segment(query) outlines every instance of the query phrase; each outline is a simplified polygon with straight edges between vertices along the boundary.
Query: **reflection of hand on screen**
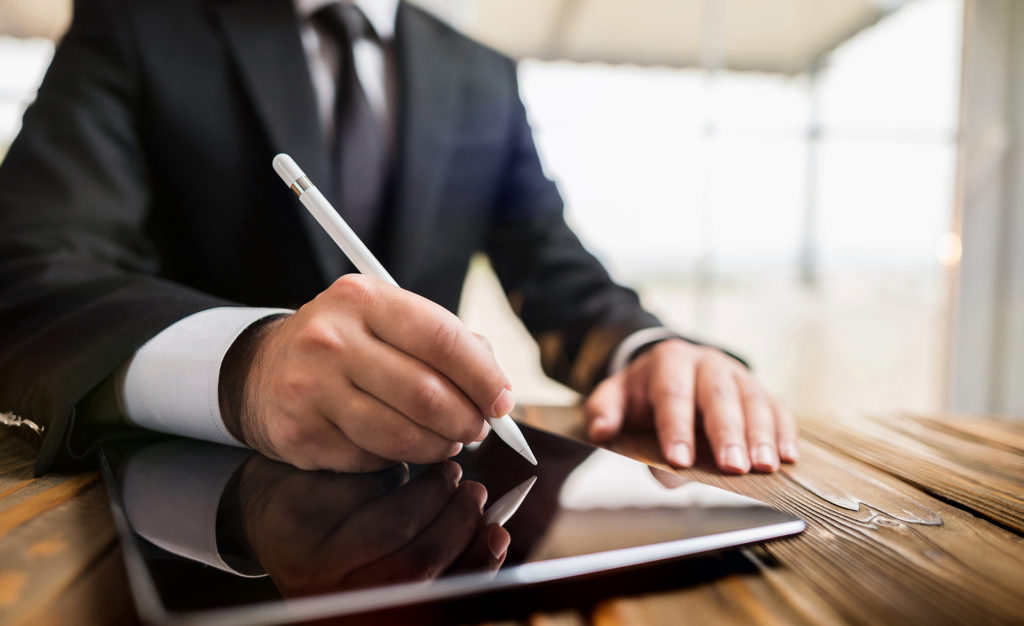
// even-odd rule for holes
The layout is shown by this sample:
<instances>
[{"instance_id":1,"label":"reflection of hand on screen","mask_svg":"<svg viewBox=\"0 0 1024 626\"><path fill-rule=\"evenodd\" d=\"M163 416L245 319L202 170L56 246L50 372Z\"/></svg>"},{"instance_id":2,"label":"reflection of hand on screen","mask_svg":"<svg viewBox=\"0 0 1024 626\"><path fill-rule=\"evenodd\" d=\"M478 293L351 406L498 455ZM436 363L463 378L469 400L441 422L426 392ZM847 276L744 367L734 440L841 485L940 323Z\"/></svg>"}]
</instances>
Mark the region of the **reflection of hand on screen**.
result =
<instances>
[{"instance_id":1,"label":"reflection of hand on screen","mask_svg":"<svg viewBox=\"0 0 1024 626\"><path fill-rule=\"evenodd\" d=\"M451 461L432 467L410 481L404 465L373 474L340 474L300 471L255 455L245 467L238 490L245 536L254 556L258 559L285 597L351 589L389 583L427 581L451 570L495 570L503 563L510 536L496 525L482 526L482 508L488 494L481 483L461 480L461 466Z\"/></svg>"}]
</instances>

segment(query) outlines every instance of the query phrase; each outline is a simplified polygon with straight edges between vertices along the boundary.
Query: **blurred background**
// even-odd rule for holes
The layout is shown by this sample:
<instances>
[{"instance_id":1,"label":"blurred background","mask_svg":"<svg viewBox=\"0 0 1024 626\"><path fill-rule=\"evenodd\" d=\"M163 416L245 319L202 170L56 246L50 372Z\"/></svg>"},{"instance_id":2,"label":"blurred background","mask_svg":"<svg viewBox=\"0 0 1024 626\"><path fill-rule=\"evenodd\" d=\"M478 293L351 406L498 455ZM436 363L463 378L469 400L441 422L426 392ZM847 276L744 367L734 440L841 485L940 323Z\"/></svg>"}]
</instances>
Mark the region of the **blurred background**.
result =
<instances>
[{"instance_id":1,"label":"blurred background","mask_svg":"<svg viewBox=\"0 0 1024 626\"><path fill-rule=\"evenodd\" d=\"M966 411L1024 415L1024 174L1020 152L1024 98L1024 6L1015 0L434 0L417 2L457 28L519 60L520 85L546 171L560 185L569 222L619 281L637 288L647 306L679 332L728 347L748 357L761 379L799 412ZM0 0L0 158L13 138L71 14L67 0ZM474 330L488 334L523 403L572 403L577 396L542 376L536 347L505 303L484 258L473 263L461 315Z\"/></svg>"}]
</instances>

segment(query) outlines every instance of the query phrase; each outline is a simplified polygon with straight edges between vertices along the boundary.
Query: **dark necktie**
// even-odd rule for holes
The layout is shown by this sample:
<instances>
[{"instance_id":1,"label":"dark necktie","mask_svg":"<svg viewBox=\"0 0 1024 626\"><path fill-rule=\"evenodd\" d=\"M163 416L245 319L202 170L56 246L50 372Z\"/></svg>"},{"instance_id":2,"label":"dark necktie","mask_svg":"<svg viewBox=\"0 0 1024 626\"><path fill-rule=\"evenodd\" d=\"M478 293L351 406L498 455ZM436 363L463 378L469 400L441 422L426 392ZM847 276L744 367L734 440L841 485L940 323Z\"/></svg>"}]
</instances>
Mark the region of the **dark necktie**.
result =
<instances>
[{"instance_id":1,"label":"dark necktie","mask_svg":"<svg viewBox=\"0 0 1024 626\"><path fill-rule=\"evenodd\" d=\"M329 147L334 177L332 193L336 208L350 226L369 246L373 247L388 168L388 159L385 138L356 74L352 43L361 38L376 38L376 34L362 12L353 5L342 2L329 5L316 13L314 19L336 40L339 64L335 109L335 133Z\"/></svg>"}]
</instances>

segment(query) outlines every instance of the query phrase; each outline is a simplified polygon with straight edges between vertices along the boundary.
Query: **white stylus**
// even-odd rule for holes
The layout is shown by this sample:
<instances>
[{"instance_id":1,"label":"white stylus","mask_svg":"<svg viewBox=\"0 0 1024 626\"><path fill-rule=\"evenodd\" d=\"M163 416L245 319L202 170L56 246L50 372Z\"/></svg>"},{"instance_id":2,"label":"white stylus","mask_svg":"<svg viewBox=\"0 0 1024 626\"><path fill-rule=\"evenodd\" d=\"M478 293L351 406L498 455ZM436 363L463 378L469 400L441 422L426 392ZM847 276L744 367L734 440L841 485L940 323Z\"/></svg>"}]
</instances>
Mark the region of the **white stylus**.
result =
<instances>
[{"instance_id":1,"label":"white stylus","mask_svg":"<svg viewBox=\"0 0 1024 626\"><path fill-rule=\"evenodd\" d=\"M296 194L301 202L360 272L378 278L396 286L396 282L304 173L288 154L277 154L273 160L273 167L282 179ZM512 419L508 415L500 417L486 417L487 421L496 434L514 450L525 458L533 465L537 465L537 461L525 438Z\"/></svg>"},{"instance_id":2,"label":"white stylus","mask_svg":"<svg viewBox=\"0 0 1024 626\"><path fill-rule=\"evenodd\" d=\"M532 476L506 493L492 504L484 514L484 525L495 524L502 526L512 517L525 500L527 495L537 480L537 476Z\"/></svg>"}]
</instances>

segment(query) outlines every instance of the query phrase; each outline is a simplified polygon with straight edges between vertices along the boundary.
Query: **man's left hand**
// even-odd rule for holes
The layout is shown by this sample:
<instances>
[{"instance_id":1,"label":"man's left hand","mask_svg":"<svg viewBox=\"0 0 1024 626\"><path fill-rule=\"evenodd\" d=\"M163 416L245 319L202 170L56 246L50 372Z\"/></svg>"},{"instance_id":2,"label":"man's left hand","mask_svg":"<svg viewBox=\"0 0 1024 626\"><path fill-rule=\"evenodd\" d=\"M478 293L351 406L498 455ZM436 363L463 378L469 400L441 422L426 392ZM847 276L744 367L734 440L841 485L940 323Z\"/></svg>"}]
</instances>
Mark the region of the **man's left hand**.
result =
<instances>
[{"instance_id":1,"label":"man's left hand","mask_svg":"<svg viewBox=\"0 0 1024 626\"><path fill-rule=\"evenodd\" d=\"M664 457L676 467L691 467L695 456L695 417L700 416L718 466L723 472L741 474L749 471L772 472L778 470L780 461L794 463L798 458L795 423L789 411L766 391L740 362L717 349L696 345L676 338L658 343L627 366L598 385L583 405L590 438L598 443L613 438L625 427L655 427Z\"/></svg>"}]
</instances>

